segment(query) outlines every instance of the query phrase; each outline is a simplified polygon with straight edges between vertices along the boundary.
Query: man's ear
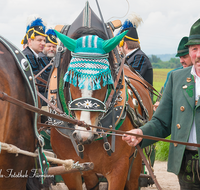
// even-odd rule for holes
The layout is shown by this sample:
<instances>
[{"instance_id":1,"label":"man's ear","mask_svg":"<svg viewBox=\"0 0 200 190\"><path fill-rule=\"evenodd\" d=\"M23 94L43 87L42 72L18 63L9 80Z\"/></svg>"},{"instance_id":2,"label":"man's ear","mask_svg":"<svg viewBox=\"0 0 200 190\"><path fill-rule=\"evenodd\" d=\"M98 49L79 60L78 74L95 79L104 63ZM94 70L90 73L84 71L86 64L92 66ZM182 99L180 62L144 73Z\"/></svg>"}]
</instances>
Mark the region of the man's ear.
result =
<instances>
[{"instance_id":1,"label":"man's ear","mask_svg":"<svg viewBox=\"0 0 200 190\"><path fill-rule=\"evenodd\" d=\"M124 48L127 49L128 49L128 47L126 41L124 43Z\"/></svg>"},{"instance_id":2,"label":"man's ear","mask_svg":"<svg viewBox=\"0 0 200 190\"><path fill-rule=\"evenodd\" d=\"M32 40L30 37L28 40L28 43L29 45Z\"/></svg>"}]
</instances>

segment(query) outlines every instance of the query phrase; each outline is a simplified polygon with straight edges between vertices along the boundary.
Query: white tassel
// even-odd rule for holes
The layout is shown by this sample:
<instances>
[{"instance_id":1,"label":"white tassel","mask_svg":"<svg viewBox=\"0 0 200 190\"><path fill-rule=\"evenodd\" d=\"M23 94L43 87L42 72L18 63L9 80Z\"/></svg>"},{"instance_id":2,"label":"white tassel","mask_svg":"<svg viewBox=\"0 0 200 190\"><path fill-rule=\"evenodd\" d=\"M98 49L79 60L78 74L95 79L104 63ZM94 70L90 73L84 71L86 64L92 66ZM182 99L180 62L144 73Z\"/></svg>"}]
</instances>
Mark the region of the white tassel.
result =
<instances>
[{"instance_id":1,"label":"white tassel","mask_svg":"<svg viewBox=\"0 0 200 190\"><path fill-rule=\"evenodd\" d=\"M37 18L41 18L42 19L42 23L46 28L47 26L47 22L37 14L32 14L34 15L29 15L26 22L26 26L30 25L29 26L32 24L33 20L34 22Z\"/></svg>"},{"instance_id":2,"label":"white tassel","mask_svg":"<svg viewBox=\"0 0 200 190\"><path fill-rule=\"evenodd\" d=\"M135 13L133 13L128 16L128 20L130 20L130 21L133 25L134 26L137 28L141 23L142 22L143 22L142 18L138 15Z\"/></svg>"},{"instance_id":3,"label":"white tassel","mask_svg":"<svg viewBox=\"0 0 200 190\"><path fill-rule=\"evenodd\" d=\"M33 21L40 17L38 14L32 14L34 15L29 15L26 22L26 26L30 25L28 26L30 26Z\"/></svg>"}]
</instances>

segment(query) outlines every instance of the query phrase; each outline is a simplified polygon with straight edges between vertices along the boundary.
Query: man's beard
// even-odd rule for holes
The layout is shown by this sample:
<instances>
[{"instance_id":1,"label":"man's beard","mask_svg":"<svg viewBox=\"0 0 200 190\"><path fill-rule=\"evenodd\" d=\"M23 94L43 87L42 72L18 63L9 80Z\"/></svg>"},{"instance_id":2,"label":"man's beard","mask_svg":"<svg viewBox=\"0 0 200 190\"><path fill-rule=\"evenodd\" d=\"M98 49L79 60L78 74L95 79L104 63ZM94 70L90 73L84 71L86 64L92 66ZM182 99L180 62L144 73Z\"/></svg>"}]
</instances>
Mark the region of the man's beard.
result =
<instances>
[{"instance_id":1,"label":"man's beard","mask_svg":"<svg viewBox=\"0 0 200 190\"><path fill-rule=\"evenodd\" d=\"M51 51L48 51L47 53L47 57L53 58L54 57L56 53Z\"/></svg>"}]
</instances>

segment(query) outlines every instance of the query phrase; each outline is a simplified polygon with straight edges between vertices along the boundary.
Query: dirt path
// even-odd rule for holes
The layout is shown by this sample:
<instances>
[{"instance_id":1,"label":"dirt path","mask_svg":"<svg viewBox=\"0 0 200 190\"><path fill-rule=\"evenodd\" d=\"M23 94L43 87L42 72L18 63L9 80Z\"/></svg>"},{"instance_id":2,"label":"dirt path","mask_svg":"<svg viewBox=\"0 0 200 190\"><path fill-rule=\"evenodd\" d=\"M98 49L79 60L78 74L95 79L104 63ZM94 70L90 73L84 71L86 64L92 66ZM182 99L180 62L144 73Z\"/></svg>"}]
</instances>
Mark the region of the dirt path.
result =
<instances>
[{"instance_id":1,"label":"dirt path","mask_svg":"<svg viewBox=\"0 0 200 190\"><path fill-rule=\"evenodd\" d=\"M167 162L155 161L154 168L154 173L156 176L158 182L162 189L163 190L179 190L179 183L176 175L172 173L167 172ZM68 189L64 184L60 185L56 184L58 185L57 188L55 187L51 189L55 190L68 190ZM142 190L155 190L157 189L155 185L151 186L153 187L144 187L140 189ZM107 184L103 183L101 183L100 186L100 190L106 190ZM86 190L85 186L83 184L83 190Z\"/></svg>"},{"instance_id":2,"label":"dirt path","mask_svg":"<svg viewBox=\"0 0 200 190\"><path fill-rule=\"evenodd\" d=\"M167 162L156 161L154 164L154 173L156 176L158 182L162 189L163 190L178 190L180 189L178 179L176 175L172 173L167 172ZM142 190L152 190L157 189L155 185L151 186L153 187L144 187L140 189Z\"/></svg>"}]
</instances>

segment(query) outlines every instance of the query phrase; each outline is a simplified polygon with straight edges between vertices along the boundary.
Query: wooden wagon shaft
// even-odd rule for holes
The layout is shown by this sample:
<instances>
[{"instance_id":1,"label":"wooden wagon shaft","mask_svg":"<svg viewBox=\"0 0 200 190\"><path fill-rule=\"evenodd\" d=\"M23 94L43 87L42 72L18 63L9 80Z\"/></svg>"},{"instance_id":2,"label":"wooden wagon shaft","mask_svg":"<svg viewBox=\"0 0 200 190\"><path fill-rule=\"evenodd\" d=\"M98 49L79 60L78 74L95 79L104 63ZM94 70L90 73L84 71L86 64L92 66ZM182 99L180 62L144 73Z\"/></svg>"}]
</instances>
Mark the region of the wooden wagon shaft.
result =
<instances>
[{"instance_id":1,"label":"wooden wagon shaft","mask_svg":"<svg viewBox=\"0 0 200 190\"><path fill-rule=\"evenodd\" d=\"M48 171L47 175L60 175L68 173L72 173L76 172L85 171L93 170L94 168L94 164L91 162L87 162L83 163L80 163L78 168L73 168L70 170L66 170L64 166L62 166L50 167ZM41 169L38 170L40 174L42 174Z\"/></svg>"},{"instance_id":2,"label":"wooden wagon shaft","mask_svg":"<svg viewBox=\"0 0 200 190\"><path fill-rule=\"evenodd\" d=\"M73 172L80 171L91 170L94 168L94 164L92 162L88 162L79 164L78 161L76 164L72 159L62 160L57 158L49 157L51 156L46 156L47 161L52 163L55 164L63 165L61 166L60 167L55 169L55 173L58 173L59 171L63 173L63 172L68 173L72 171ZM30 152L25 150L21 150L21 149L11 144L7 144L7 143L0 142L1 151L2 150L4 150L8 152L8 153L12 153L18 155L18 154L22 154L27 156L34 157L34 158L38 157L38 154L36 153ZM49 174L51 175L55 175L57 174L53 174L54 169L52 168Z\"/></svg>"},{"instance_id":3,"label":"wooden wagon shaft","mask_svg":"<svg viewBox=\"0 0 200 190\"><path fill-rule=\"evenodd\" d=\"M200 147L200 144L184 142L180 141L166 139L152 136L135 134L128 132L119 130L109 129L92 125L87 124L83 121L80 121L67 116L64 117L59 115L50 113L42 110L31 105L16 99L12 97L1 91L0 92L0 99L4 101L7 101L11 103L33 112L54 118L62 121L72 123L72 124L87 128L91 127L92 128L96 128L101 130L110 131L120 134L125 135L130 135L147 139L157 141L162 141L172 143L183 144L181 145L191 146ZM54 127L56 126L52 125L43 124L43 126ZM70 129L71 131L71 128L64 127L67 129ZM112 133L111 134L112 136Z\"/></svg>"},{"instance_id":4,"label":"wooden wagon shaft","mask_svg":"<svg viewBox=\"0 0 200 190\"><path fill-rule=\"evenodd\" d=\"M22 154L27 156L34 157L34 158L38 157L38 154L36 153L30 152L25 150L21 150L21 149L11 144L7 144L7 143L0 142L1 150L4 150L8 152L8 153L12 153L18 155L18 154ZM67 170L67 168L71 169L73 166L74 161L72 159L64 160L59 159L50 157L48 156L46 156L46 157L48 161L53 163L56 164L60 164L64 165Z\"/></svg>"}]
</instances>

